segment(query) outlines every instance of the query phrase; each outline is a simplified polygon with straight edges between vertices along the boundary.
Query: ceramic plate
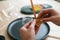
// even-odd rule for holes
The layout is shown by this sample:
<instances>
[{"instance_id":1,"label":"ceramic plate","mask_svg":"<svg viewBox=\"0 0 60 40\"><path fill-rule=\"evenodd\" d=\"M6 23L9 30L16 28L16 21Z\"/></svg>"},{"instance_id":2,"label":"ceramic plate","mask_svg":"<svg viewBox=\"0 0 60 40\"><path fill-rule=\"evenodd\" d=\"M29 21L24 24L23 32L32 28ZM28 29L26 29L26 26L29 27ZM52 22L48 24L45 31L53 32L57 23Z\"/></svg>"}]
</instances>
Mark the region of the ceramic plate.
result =
<instances>
[{"instance_id":1,"label":"ceramic plate","mask_svg":"<svg viewBox=\"0 0 60 40\"><path fill-rule=\"evenodd\" d=\"M29 21L33 19L30 17L25 17L23 18L19 18L11 22L8 26L8 27L7 31L10 37L12 37L12 38L17 40L21 40L19 30L21 27ZM37 34L35 38L37 40L41 40L45 38L46 38L46 37L48 34L50 30L49 25L46 23L42 23Z\"/></svg>"},{"instance_id":2,"label":"ceramic plate","mask_svg":"<svg viewBox=\"0 0 60 40\"><path fill-rule=\"evenodd\" d=\"M23 6L21 9L21 13L26 14L33 14L33 12L31 8L32 7L25 5L27 6ZM41 9L34 12L38 13L43 9L52 8L52 6L48 4L42 4L38 6L42 6L39 8Z\"/></svg>"}]
</instances>

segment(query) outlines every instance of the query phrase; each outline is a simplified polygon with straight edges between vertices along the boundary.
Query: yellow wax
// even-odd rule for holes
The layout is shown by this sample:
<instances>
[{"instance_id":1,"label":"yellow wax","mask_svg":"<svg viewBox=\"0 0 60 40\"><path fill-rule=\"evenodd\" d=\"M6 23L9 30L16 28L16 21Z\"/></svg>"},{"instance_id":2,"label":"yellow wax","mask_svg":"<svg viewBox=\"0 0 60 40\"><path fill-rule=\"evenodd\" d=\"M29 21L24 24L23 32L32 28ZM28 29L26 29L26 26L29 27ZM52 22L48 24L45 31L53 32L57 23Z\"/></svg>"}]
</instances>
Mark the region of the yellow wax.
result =
<instances>
[{"instance_id":1,"label":"yellow wax","mask_svg":"<svg viewBox=\"0 0 60 40\"><path fill-rule=\"evenodd\" d=\"M41 21L40 23L40 19L36 19L36 26L39 27L40 27Z\"/></svg>"},{"instance_id":2,"label":"yellow wax","mask_svg":"<svg viewBox=\"0 0 60 40\"><path fill-rule=\"evenodd\" d=\"M37 11L41 10L42 7L39 5L34 5L34 10Z\"/></svg>"}]
</instances>

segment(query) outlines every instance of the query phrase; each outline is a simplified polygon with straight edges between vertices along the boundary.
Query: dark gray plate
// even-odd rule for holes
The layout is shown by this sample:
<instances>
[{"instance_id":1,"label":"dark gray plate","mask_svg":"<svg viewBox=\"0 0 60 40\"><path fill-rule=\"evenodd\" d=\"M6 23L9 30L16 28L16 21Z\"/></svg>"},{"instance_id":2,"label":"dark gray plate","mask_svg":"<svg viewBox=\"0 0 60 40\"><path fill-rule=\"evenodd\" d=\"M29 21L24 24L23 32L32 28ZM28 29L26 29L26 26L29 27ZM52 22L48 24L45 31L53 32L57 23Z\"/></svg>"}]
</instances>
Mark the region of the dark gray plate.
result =
<instances>
[{"instance_id":1,"label":"dark gray plate","mask_svg":"<svg viewBox=\"0 0 60 40\"><path fill-rule=\"evenodd\" d=\"M0 40L5 40L5 37L1 35L0 36Z\"/></svg>"},{"instance_id":2,"label":"dark gray plate","mask_svg":"<svg viewBox=\"0 0 60 40\"><path fill-rule=\"evenodd\" d=\"M29 7L31 6L24 6L21 8L21 12L24 14L33 14L33 12L31 8ZM52 6L48 4L41 4L42 8L43 9L52 8ZM37 10L36 13L38 13L42 10Z\"/></svg>"},{"instance_id":3,"label":"dark gray plate","mask_svg":"<svg viewBox=\"0 0 60 40\"><path fill-rule=\"evenodd\" d=\"M8 26L7 33L8 31L9 36L13 38L13 39L20 40L21 40L19 30L22 26L32 19L31 17L26 17L24 18L19 18L11 22ZM46 23L42 23L40 28L37 34L35 39L38 40L40 40L46 38L46 37L48 34L50 30L49 25Z\"/></svg>"}]
</instances>

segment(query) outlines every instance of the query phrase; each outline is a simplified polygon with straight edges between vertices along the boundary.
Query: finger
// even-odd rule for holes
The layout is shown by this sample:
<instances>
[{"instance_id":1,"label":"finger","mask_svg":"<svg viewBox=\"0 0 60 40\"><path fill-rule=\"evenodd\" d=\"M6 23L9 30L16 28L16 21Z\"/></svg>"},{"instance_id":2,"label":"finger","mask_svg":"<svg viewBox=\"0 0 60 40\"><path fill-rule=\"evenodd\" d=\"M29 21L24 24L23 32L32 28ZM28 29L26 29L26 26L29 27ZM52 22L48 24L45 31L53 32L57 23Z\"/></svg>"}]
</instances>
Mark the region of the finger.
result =
<instances>
[{"instance_id":1,"label":"finger","mask_svg":"<svg viewBox=\"0 0 60 40\"><path fill-rule=\"evenodd\" d=\"M42 22L46 22L54 20L56 17L57 16L51 16L53 17L45 18L41 19Z\"/></svg>"},{"instance_id":2,"label":"finger","mask_svg":"<svg viewBox=\"0 0 60 40\"><path fill-rule=\"evenodd\" d=\"M54 9L46 9L42 10L38 15L38 18L41 18L42 16L43 15L48 13L48 14Z\"/></svg>"},{"instance_id":3,"label":"finger","mask_svg":"<svg viewBox=\"0 0 60 40\"><path fill-rule=\"evenodd\" d=\"M20 31L24 31L25 30L26 31L28 26L31 24L32 20L30 21L24 25L24 26L20 28Z\"/></svg>"},{"instance_id":4,"label":"finger","mask_svg":"<svg viewBox=\"0 0 60 40\"><path fill-rule=\"evenodd\" d=\"M39 29L40 28L36 28L35 30L35 34L37 34L37 33Z\"/></svg>"},{"instance_id":5,"label":"finger","mask_svg":"<svg viewBox=\"0 0 60 40\"><path fill-rule=\"evenodd\" d=\"M31 24L29 28L31 31L31 29L35 29L36 19L34 19Z\"/></svg>"},{"instance_id":6,"label":"finger","mask_svg":"<svg viewBox=\"0 0 60 40\"><path fill-rule=\"evenodd\" d=\"M27 29L23 27L21 28L20 28L19 32L26 32L27 30Z\"/></svg>"},{"instance_id":7,"label":"finger","mask_svg":"<svg viewBox=\"0 0 60 40\"><path fill-rule=\"evenodd\" d=\"M29 25L31 25L32 20L30 21L23 26L23 27L28 28Z\"/></svg>"},{"instance_id":8,"label":"finger","mask_svg":"<svg viewBox=\"0 0 60 40\"><path fill-rule=\"evenodd\" d=\"M40 13L38 15L39 19L45 12L46 14L47 10L48 9L40 11Z\"/></svg>"}]
</instances>

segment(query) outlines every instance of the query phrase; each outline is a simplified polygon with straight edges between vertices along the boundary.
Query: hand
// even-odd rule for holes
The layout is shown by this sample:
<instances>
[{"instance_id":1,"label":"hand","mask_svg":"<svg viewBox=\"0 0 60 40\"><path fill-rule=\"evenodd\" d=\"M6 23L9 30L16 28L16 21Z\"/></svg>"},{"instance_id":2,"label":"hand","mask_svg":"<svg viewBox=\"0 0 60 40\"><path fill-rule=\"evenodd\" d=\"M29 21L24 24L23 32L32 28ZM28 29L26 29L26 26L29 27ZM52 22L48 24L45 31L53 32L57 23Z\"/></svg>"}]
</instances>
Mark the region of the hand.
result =
<instances>
[{"instance_id":1,"label":"hand","mask_svg":"<svg viewBox=\"0 0 60 40\"><path fill-rule=\"evenodd\" d=\"M35 27L34 29L36 21L34 20L32 21L31 21L26 24L21 28L20 29L20 35L22 39L23 40L35 40Z\"/></svg>"},{"instance_id":2,"label":"hand","mask_svg":"<svg viewBox=\"0 0 60 40\"><path fill-rule=\"evenodd\" d=\"M40 18L40 21L45 22L51 21L52 22L58 25L60 25L60 14L57 14L59 13L52 9L46 9L44 10L43 10L39 13L38 18ZM44 14L48 14L48 16L42 18L42 14L43 16Z\"/></svg>"}]
</instances>

